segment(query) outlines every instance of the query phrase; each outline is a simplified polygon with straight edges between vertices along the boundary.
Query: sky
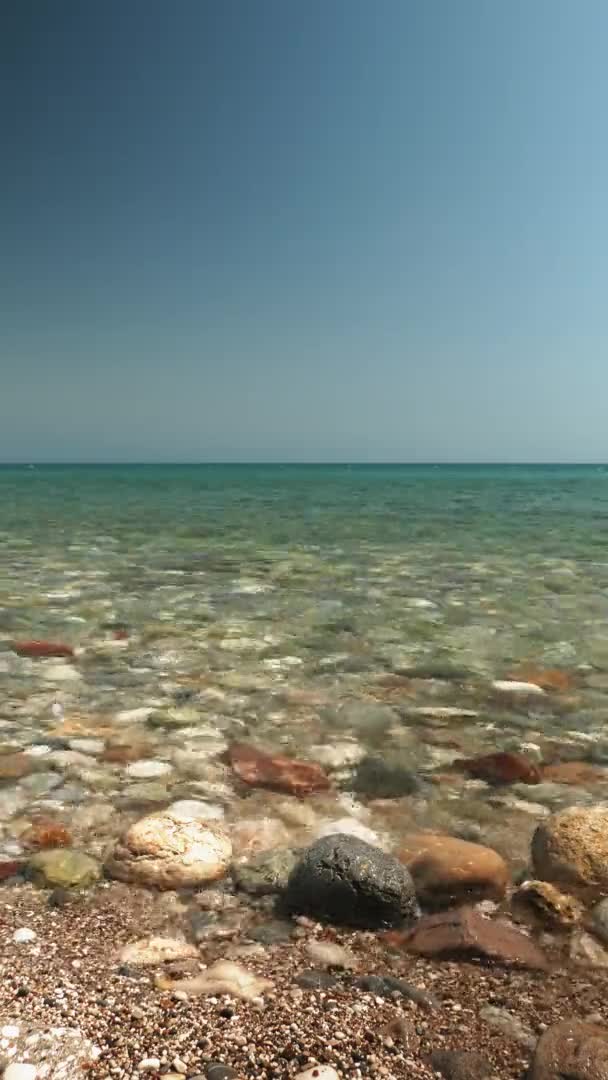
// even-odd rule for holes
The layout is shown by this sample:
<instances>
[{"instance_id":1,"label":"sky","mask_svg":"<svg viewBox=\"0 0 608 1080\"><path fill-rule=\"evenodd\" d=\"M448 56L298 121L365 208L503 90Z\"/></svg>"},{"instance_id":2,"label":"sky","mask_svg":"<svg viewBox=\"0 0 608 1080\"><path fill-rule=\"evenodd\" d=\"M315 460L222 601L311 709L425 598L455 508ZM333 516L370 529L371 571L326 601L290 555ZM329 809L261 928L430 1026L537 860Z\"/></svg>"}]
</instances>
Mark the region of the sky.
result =
<instances>
[{"instance_id":1,"label":"sky","mask_svg":"<svg viewBox=\"0 0 608 1080\"><path fill-rule=\"evenodd\" d=\"M600 0L182 0L7 0L0 8L0 151L0 461L608 461L608 4Z\"/></svg>"}]
</instances>

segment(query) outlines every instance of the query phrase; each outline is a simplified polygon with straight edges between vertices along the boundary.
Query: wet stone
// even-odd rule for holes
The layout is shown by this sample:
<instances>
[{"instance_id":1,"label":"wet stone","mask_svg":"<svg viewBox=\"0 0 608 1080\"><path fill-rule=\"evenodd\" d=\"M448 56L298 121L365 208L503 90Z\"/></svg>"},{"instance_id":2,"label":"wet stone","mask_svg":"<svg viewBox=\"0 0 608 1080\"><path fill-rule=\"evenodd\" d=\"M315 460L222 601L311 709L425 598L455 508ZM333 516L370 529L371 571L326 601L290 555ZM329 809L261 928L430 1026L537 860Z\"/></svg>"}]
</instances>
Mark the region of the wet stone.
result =
<instances>
[{"instance_id":1,"label":"wet stone","mask_svg":"<svg viewBox=\"0 0 608 1080\"><path fill-rule=\"evenodd\" d=\"M348 782L348 788L358 794L363 794L373 798L398 798L414 794L420 790L422 786L421 782L414 772L399 765L393 765L380 757L367 757L356 768L352 780Z\"/></svg>"},{"instance_id":2,"label":"wet stone","mask_svg":"<svg viewBox=\"0 0 608 1080\"><path fill-rule=\"evenodd\" d=\"M280 944L288 941L293 937L294 927L290 922L279 920L263 924L248 932L248 936L254 941L261 943L263 945L271 945Z\"/></svg>"},{"instance_id":3,"label":"wet stone","mask_svg":"<svg viewBox=\"0 0 608 1080\"><path fill-rule=\"evenodd\" d=\"M494 1074L490 1062L482 1055L476 1052L468 1052L460 1050L443 1050L431 1052L429 1062L434 1071L447 1080L490 1080Z\"/></svg>"},{"instance_id":4,"label":"wet stone","mask_svg":"<svg viewBox=\"0 0 608 1080\"><path fill-rule=\"evenodd\" d=\"M286 848L281 848L276 850L264 852L245 862L234 864L232 868L232 876L237 887L250 895L259 896L282 892L286 889L289 877L297 861L297 855L293 850Z\"/></svg>"},{"instance_id":5,"label":"wet stone","mask_svg":"<svg viewBox=\"0 0 608 1080\"><path fill-rule=\"evenodd\" d=\"M336 985L338 981L337 976L326 970L309 969L299 973L295 976L294 981L297 985L304 989L315 990L321 990L328 989Z\"/></svg>"}]
</instances>

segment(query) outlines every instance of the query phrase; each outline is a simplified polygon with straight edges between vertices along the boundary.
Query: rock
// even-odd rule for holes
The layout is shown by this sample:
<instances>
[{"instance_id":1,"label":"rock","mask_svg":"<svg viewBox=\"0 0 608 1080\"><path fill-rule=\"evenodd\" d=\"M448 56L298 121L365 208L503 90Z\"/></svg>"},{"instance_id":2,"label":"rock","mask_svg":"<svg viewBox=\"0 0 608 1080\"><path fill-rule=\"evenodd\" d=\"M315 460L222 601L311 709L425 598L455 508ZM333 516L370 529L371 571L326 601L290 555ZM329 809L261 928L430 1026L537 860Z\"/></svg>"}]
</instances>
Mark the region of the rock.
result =
<instances>
[{"instance_id":1,"label":"rock","mask_svg":"<svg viewBox=\"0 0 608 1080\"><path fill-rule=\"evenodd\" d=\"M156 778L167 775L172 771L172 767L169 763L161 761L144 759L135 761L128 764L126 770L127 776L131 779L143 779L147 780Z\"/></svg>"},{"instance_id":2,"label":"rock","mask_svg":"<svg viewBox=\"0 0 608 1080\"><path fill-rule=\"evenodd\" d=\"M601 766L581 761L569 761L541 766L542 780L549 783L563 784L567 785L585 787L608 781L608 770Z\"/></svg>"},{"instance_id":3,"label":"rock","mask_svg":"<svg viewBox=\"0 0 608 1080\"><path fill-rule=\"evenodd\" d=\"M207 1064L206 1073L206 1080L238 1080L239 1075L236 1069L230 1066L225 1065L221 1063L213 1063ZM199 1076L198 1080L204 1080L202 1076ZM197 1080L198 1077L193 1077L192 1080Z\"/></svg>"},{"instance_id":4,"label":"rock","mask_svg":"<svg viewBox=\"0 0 608 1080\"><path fill-rule=\"evenodd\" d=\"M6 780L18 780L24 777L31 771L33 764L33 759L25 753L11 753L7 754L0 754L0 782Z\"/></svg>"},{"instance_id":5,"label":"rock","mask_svg":"<svg viewBox=\"0 0 608 1080\"><path fill-rule=\"evenodd\" d=\"M11 1063L3 1070L3 1080L36 1080L39 1074L37 1067L31 1064L23 1063Z\"/></svg>"},{"instance_id":6,"label":"rock","mask_svg":"<svg viewBox=\"0 0 608 1080\"><path fill-rule=\"evenodd\" d=\"M529 1073L529 1080L593 1080L608 1080L608 1029L574 1019L564 1019L548 1028L541 1036L537 1045Z\"/></svg>"},{"instance_id":7,"label":"rock","mask_svg":"<svg viewBox=\"0 0 608 1080\"><path fill-rule=\"evenodd\" d=\"M19 835L20 841L24 847L30 850L44 850L48 849L70 847L72 842L71 834L65 826L58 822L45 818L41 818L32 822L29 828Z\"/></svg>"},{"instance_id":8,"label":"rock","mask_svg":"<svg viewBox=\"0 0 608 1080\"><path fill-rule=\"evenodd\" d=\"M0 882L6 881L18 875L22 874L26 866L25 860L15 859L9 859L0 858Z\"/></svg>"},{"instance_id":9,"label":"rock","mask_svg":"<svg viewBox=\"0 0 608 1080\"><path fill-rule=\"evenodd\" d=\"M13 651L19 656L33 658L70 658L74 656L74 649L70 646L66 644L53 642L42 640L27 640L23 641L14 642L12 646Z\"/></svg>"},{"instance_id":10,"label":"rock","mask_svg":"<svg viewBox=\"0 0 608 1080\"><path fill-rule=\"evenodd\" d=\"M315 1065L297 1074L294 1080L339 1080L339 1075L333 1067L328 1065Z\"/></svg>"},{"instance_id":11,"label":"rock","mask_svg":"<svg viewBox=\"0 0 608 1080\"><path fill-rule=\"evenodd\" d=\"M36 940L37 936L36 932L30 928L19 928L14 933L12 939L15 944L25 944L30 943Z\"/></svg>"},{"instance_id":12,"label":"rock","mask_svg":"<svg viewBox=\"0 0 608 1080\"><path fill-rule=\"evenodd\" d=\"M576 925L582 917L584 908L575 897L561 892L549 882L529 880L524 882L514 891L511 901L513 910L521 914L536 925L557 927L564 928Z\"/></svg>"},{"instance_id":13,"label":"rock","mask_svg":"<svg viewBox=\"0 0 608 1080\"><path fill-rule=\"evenodd\" d=\"M321 823L314 831L314 838L319 839L329 836L340 834L357 837L370 845L383 848L384 844L374 831L355 818L351 817L344 817L339 819Z\"/></svg>"},{"instance_id":14,"label":"rock","mask_svg":"<svg viewBox=\"0 0 608 1080\"><path fill-rule=\"evenodd\" d=\"M236 742L229 747L229 762L235 773L247 784L264 787L301 796L328 789L331 783L322 768L317 764L299 761L279 755L268 754L246 743Z\"/></svg>"},{"instance_id":15,"label":"rock","mask_svg":"<svg viewBox=\"0 0 608 1080\"><path fill-rule=\"evenodd\" d=\"M357 735L368 736L379 735L388 728L397 726L400 722L399 712L386 705L367 702L347 702L336 710L330 708L322 710L321 714L322 720L326 723L328 731L335 728L356 730Z\"/></svg>"},{"instance_id":16,"label":"rock","mask_svg":"<svg viewBox=\"0 0 608 1080\"><path fill-rule=\"evenodd\" d=\"M491 1028L497 1031L528 1049L535 1049L537 1039L529 1027L524 1024L521 1019L506 1009L493 1006L487 1006L479 1011L479 1018Z\"/></svg>"},{"instance_id":17,"label":"rock","mask_svg":"<svg viewBox=\"0 0 608 1080\"><path fill-rule=\"evenodd\" d=\"M194 888L222 877L228 872L232 854L232 845L222 828L216 823L187 820L166 811L146 816L133 824L118 842L106 863L106 869L110 876L126 882L134 882L162 889Z\"/></svg>"},{"instance_id":18,"label":"rock","mask_svg":"<svg viewBox=\"0 0 608 1080\"><path fill-rule=\"evenodd\" d=\"M189 799L179 800L170 805L168 810L174 817L178 817L187 820L192 819L204 821L215 820L222 820L224 817L224 808L219 805L206 802L201 800Z\"/></svg>"},{"instance_id":19,"label":"rock","mask_svg":"<svg viewBox=\"0 0 608 1080\"><path fill-rule=\"evenodd\" d=\"M99 863L94 859L83 852L75 849L62 849L58 848L39 852L30 858L27 867L27 875L38 887L51 888L59 887L66 888L84 888L100 880L102 873Z\"/></svg>"},{"instance_id":20,"label":"rock","mask_svg":"<svg viewBox=\"0 0 608 1080\"><path fill-rule=\"evenodd\" d=\"M544 696L545 692L544 689L533 682L529 682L518 680L495 680L492 684L492 688L496 691L502 694L511 694L520 697L525 697Z\"/></svg>"},{"instance_id":21,"label":"rock","mask_svg":"<svg viewBox=\"0 0 608 1080\"><path fill-rule=\"evenodd\" d=\"M597 904L593 909L591 913L590 926L594 933L603 943L608 945L608 899L604 899Z\"/></svg>"},{"instance_id":22,"label":"rock","mask_svg":"<svg viewBox=\"0 0 608 1080\"><path fill-rule=\"evenodd\" d=\"M545 691L565 692L574 689L577 685L579 680L574 673L555 668L539 668L532 666L524 666L519 673L514 673L509 677L515 680L524 680L526 684L533 684Z\"/></svg>"},{"instance_id":23,"label":"rock","mask_svg":"<svg viewBox=\"0 0 608 1080\"><path fill-rule=\"evenodd\" d=\"M352 970L358 966L357 958L350 950L333 942L313 940L306 945L306 952L310 960L318 967L323 969Z\"/></svg>"},{"instance_id":24,"label":"rock","mask_svg":"<svg viewBox=\"0 0 608 1080\"><path fill-rule=\"evenodd\" d=\"M227 960L219 960L195 977L172 983L163 984L163 988L184 992L190 997L226 995L244 1000L251 1000L262 995L274 985L269 980L256 976L240 965Z\"/></svg>"},{"instance_id":25,"label":"rock","mask_svg":"<svg viewBox=\"0 0 608 1080\"><path fill-rule=\"evenodd\" d=\"M231 838L235 856L255 856L261 853L268 853L273 849L279 847L284 848L289 844L290 833L281 819L266 817L263 818L241 819L233 824L231 830Z\"/></svg>"},{"instance_id":26,"label":"rock","mask_svg":"<svg viewBox=\"0 0 608 1080\"><path fill-rule=\"evenodd\" d=\"M149 937L129 944L122 949L119 957L120 963L134 967L153 966L169 962L193 959L200 959L199 951L195 946L178 939L162 937Z\"/></svg>"},{"instance_id":27,"label":"rock","mask_svg":"<svg viewBox=\"0 0 608 1080\"><path fill-rule=\"evenodd\" d=\"M584 966L596 968L608 968L608 952L596 938L589 934L583 931L577 931L572 936L570 943L570 956L573 961Z\"/></svg>"},{"instance_id":28,"label":"rock","mask_svg":"<svg viewBox=\"0 0 608 1080\"><path fill-rule=\"evenodd\" d=\"M476 908L465 907L424 917L409 931L387 935L388 940L418 955L431 957L462 958L473 957L511 966L543 970L547 969L547 961L542 951L528 936L504 920L490 920Z\"/></svg>"},{"instance_id":29,"label":"rock","mask_svg":"<svg viewBox=\"0 0 608 1080\"><path fill-rule=\"evenodd\" d=\"M608 806L570 807L549 816L539 824L533 836L531 849L532 861L536 875L541 879L567 886L589 889L601 895L608 893Z\"/></svg>"},{"instance_id":30,"label":"rock","mask_svg":"<svg viewBox=\"0 0 608 1080\"><path fill-rule=\"evenodd\" d=\"M338 741L330 745L316 745L312 747L310 752L322 767L332 772L336 772L357 765L365 756L365 749L356 741Z\"/></svg>"},{"instance_id":31,"label":"rock","mask_svg":"<svg viewBox=\"0 0 608 1080\"><path fill-rule=\"evenodd\" d=\"M484 1056L476 1052L470 1052L459 1050L441 1050L431 1052L429 1062L434 1072L439 1074L446 1080L489 1080L494 1074L491 1064Z\"/></svg>"},{"instance_id":32,"label":"rock","mask_svg":"<svg viewBox=\"0 0 608 1080\"><path fill-rule=\"evenodd\" d=\"M291 939L294 933L294 926L290 922L279 920L275 920L268 923L263 924L248 932L248 937L254 941L264 945L270 946L278 944L283 944Z\"/></svg>"},{"instance_id":33,"label":"rock","mask_svg":"<svg viewBox=\"0 0 608 1080\"><path fill-rule=\"evenodd\" d=\"M421 1039L414 1024L411 1020L400 1014L386 1026L382 1032L383 1036L393 1039L393 1041L401 1045L409 1056L418 1052L420 1047Z\"/></svg>"},{"instance_id":34,"label":"rock","mask_svg":"<svg viewBox=\"0 0 608 1080\"><path fill-rule=\"evenodd\" d=\"M503 858L490 848L453 837L428 832L406 835L397 855L405 863L413 878L417 894L421 902L430 906L447 906L458 901L503 898L510 876Z\"/></svg>"},{"instance_id":35,"label":"rock","mask_svg":"<svg viewBox=\"0 0 608 1080\"><path fill-rule=\"evenodd\" d=\"M0 1043L0 1071L3 1064L9 1063L3 1074L4 1080L9 1076L13 1080L28 1080L35 1076L42 1080L82 1080L86 1070L94 1068L100 1051L79 1029L58 1026L46 1029L34 1027L29 1019L23 1026L16 1024L9 1029L3 1028ZM34 1073L17 1071L25 1068L34 1069ZM8 1073L12 1067L16 1071Z\"/></svg>"},{"instance_id":36,"label":"rock","mask_svg":"<svg viewBox=\"0 0 608 1080\"><path fill-rule=\"evenodd\" d=\"M413 794L421 789L422 784L414 772L398 764L392 764L379 757L367 757L357 766L352 779L348 785L350 790L358 794L364 794L373 798L398 798Z\"/></svg>"},{"instance_id":37,"label":"rock","mask_svg":"<svg viewBox=\"0 0 608 1080\"><path fill-rule=\"evenodd\" d=\"M232 865L232 875L236 885L246 893L256 896L269 895L283 892L287 887L288 880L297 860L296 852L288 848L280 848L273 851L266 851L246 862L236 863Z\"/></svg>"},{"instance_id":38,"label":"rock","mask_svg":"<svg viewBox=\"0 0 608 1080\"><path fill-rule=\"evenodd\" d=\"M408 1000L412 1001L426 1009L433 1010L440 1008L440 1002L435 996L414 986L405 980L391 975L377 975L371 974L356 979L354 985L359 989L378 997L387 997L399 994Z\"/></svg>"},{"instance_id":39,"label":"rock","mask_svg":"<svg viewBox=\"0 0 608 1080\"><path fill-rule=\"evenodd\" d=\"M407 923L418 917L419 911L413 881L407 869L393 857L355 837L339 834L318 840L305 851L289 877L285 900L289 910L338 923L372 928Z\"/></svg>"},{"instance_id":40,"label":"rock","mask_svg":"<svg viewBox=\"0 0 608 1080\"><path fill-rule=\"evenodd\" d=\"M541 773L539 768L533 761L521 754L513 752L498 752L467 759L458 759L453 762L451 767L465 772L472 777L483 780L490 784L499 786L513 783L536 784L541 780Z\"/></svg>"},{"instance_id":41,"label":"rock","mask_svg":"<svg viewBox=\"0 0 608 1080\"><path fill-rule=\"evenodd\" d=\"M336 985L337 981L337 977L328 971L314 969L310 969L299 973L295 977L294 982L303 989L314 990L326 990Z\"/></svg>"}]
</instances>

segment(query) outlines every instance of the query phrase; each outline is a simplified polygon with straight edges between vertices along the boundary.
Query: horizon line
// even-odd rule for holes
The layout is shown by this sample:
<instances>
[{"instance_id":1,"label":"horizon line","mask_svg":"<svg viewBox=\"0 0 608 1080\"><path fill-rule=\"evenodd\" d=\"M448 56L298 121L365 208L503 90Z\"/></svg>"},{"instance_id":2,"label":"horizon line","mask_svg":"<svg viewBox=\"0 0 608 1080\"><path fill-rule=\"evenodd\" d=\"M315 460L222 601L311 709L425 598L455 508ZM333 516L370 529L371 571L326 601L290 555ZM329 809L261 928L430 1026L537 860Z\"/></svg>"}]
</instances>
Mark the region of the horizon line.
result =
<instances>
[{"instance_id":1,"label":"horizon line","mask_svg":"<svg viewBox=\"0 0 608 1080\"><path fill-rule=\"evenodd\" d=\"M529 460L524 461L494 460L477 461L473 460L448 461L444 460L404 461L379 460L367 461L342 459L338 460L256 460L170 460L166 459L152 460L78 460L74 459L52 460L25 459L12 461L0 461L0 468L35 468L72 467L83 468L184 467L232 467L236 468L251 467L392 467L510 467L514 468L537 467L608 467L608 461L599 460L585 461Z\"/></svg>"}]
</instances>

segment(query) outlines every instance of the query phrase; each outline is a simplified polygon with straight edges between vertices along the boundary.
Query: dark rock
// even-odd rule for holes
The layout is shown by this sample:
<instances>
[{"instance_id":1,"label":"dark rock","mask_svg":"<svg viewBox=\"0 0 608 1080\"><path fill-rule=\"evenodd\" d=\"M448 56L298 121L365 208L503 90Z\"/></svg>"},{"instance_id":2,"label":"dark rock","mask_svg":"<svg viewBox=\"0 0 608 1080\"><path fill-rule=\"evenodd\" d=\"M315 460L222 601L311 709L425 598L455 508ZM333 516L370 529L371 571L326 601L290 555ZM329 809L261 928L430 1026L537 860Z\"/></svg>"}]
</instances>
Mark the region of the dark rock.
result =
<instances>
[{"instance_id":1,"label":"dark rock","mask_svg":"<svg viewBox=\"0 0 608 1080\"><path fill-rule=\"evenodd\" d=\"M343 834L335 834L318 840L306 850L290 875L285 898L289 910L342 924L373 928L410 923L420 915L412 878L408 870L394 857L356 837Z\"/></svg>"},{"instance_id":2,"label":"dark rock","mask_svg":"<svg viewBox=\"0 0 608 1080\"><path fill-rule=\"evenodd\" d=\"M368 975L357 978L354 982L355 987L365 992L373 994L377 996L386 996L390 993L382 976L374 975Z\"/></svg>"},{"instance_id":3,"label":"dark rock","mask_svg":"<svg viewBox=\"0 0 608 1080\"><path fill-rule=\"evenodd\" d=\"M476 1052L469 1052L457 1050L433 1051L430 1056L429 1063L435 1072L439 1074L447 1080L489 1080L493 1075L492 1067L489 1061L482 1055Z\"/></svg>"},{"instance_id":4,"label":"dark rock","mask_svg":"<svg viewBox=\"0 0 608 1080\"><path fill-rule=\"evenodd\" d=\"M335 975L323 970L310 969L297 974L294 980L297 985L305 989L309 989L324 990L334 986L338 980Z\"/></svg>"},{"instance_id":5,"label":"dark rock","mask_svg":"<svg viewBox=\"0 0 608 1080\"><path fill-rule=\"evenodd\" d=\"M283 943L291 939L293 935L294 929L293 925L289 922L276 920L259 926L253 930L248 932L248 937L255 941L265 945L271 945Z\"/></svg>"},{"instance_id":6,"label":"dark rock","mask_svg":"<svg viewBox=\"0 0 608 1080\"><path fill-rule=\"evenodd\" d=\"M47 902L49 907L57 909L63 909L73 902L75 898L73 892L63 887L55 887L49 894Z\"/></svg>"},{"instance_id":7,"label":"dark rock","mask_svg":"<svg viewBox=\"0 0 608 1080\"><path fill-rule=\"evenodd\" d=\"M407 999L412 1001L426 1009L433 1010L440 1008L442 1003L433 995L414 986L405 980L391 975L386 975L384 978L384 983L390 993L398 993Z\"/></svg>"},{"instance_id":8,"label":"dark rock","mask_svg":"<svg viewBox=\"0 0 608 1080\"><path fill-rule=\"evenodd\" d=\"M420 790L421 784L415 773L408 769L399 765L390 764L379 757L366 757L357 767L351 780L348 785L349 789L359 794L363 794L375 798L397 798L410 795Z\"/></svg>"},{"instance_id":9,"label":"dark rock","mask_svg":"<svg viewBox=\"0 0 608 1080\"><path fill-rule=\"evenodd\" d=\"M260 896L283 892L287 886L289 876L297 860L297 854L290 848L279 848L269 851L265 851L243 863L235 863L232 867L232 876L236 886L251 895Z\"/></svg>"},{"instance_id":10,"label":"dark rock","mask_svg":"<svg viewBox=\"0 0 608 1080\"><path fill-rule=\"evenodd\" d=\"M397 993L427 1009L436 1009L440 1007L440 1002L432 995L421 990L404 980L390 975L372 975L358 976L353 985L359 989L379 997L387 997L393 994Z\"/></svg>"},{"instance_id":11,"label":"dark rock","mask_svg":"<svg viewBox=\"0 0 608 1080\"><path fill-rule=\"evenodd\" d=\"M608 1029L577 1020L562 1020L546 1030L538 1041L529 1074L529 1080L608 1080Z\"/></svg>"},{"instance_id":12,"label":"dark rock","mask_svg":"<svg viewBox=\"0 0 608 1080\"><path fill-rule=\"evenodd\" d=\"M412 929L401 934L389 935L394 944L401 944L407 950L422 956L437 957L475 958L523 968L546 970L548 965L546 957L537 945L524 933L503 919L491 920L475 908L460 908L422 918Z\"/></svg>"}]
</instances>

